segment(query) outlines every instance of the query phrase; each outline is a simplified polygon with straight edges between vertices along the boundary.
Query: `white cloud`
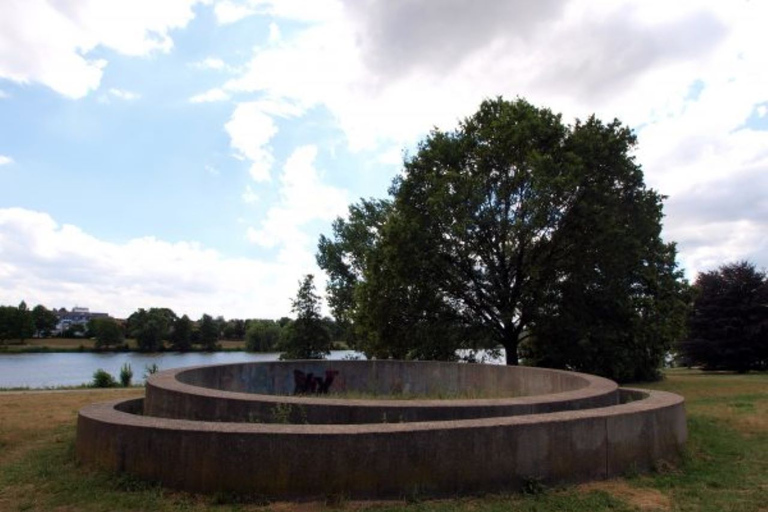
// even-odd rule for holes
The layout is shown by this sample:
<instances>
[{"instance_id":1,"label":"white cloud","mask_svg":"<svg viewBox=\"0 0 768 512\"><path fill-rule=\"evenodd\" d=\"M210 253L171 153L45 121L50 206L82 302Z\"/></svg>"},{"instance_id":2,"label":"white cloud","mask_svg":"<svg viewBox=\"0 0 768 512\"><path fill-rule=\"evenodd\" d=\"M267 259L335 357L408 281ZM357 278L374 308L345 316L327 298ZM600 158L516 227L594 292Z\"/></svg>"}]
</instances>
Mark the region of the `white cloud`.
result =
<instances>
[{"instance_id":1,"label":"white cloud","mask_svg":"<svg viewBox=\"0 0 768 512\"><path fill-rule=\"evenodd\" d=\"M256 9L242 3L233 2L228 0L224 0L216 3L214 9L218 24L231 24L257 13Z\"/></svg>"},{"instance_id":2,"label":"white cloud","mask_svg":"<svg viewBox=\"0 0 768 512\"><path fill-rule=\"evenodd\" d=\"M220 170L210 165L205 165L204 168L206 172L212 176L219 176L220 174Z\"/></svg>"},{"instance_id":3,"label":"white cloud","mask_svg":"<svg viewBox=\"0 0 768 512\"><path fill-rule=\"evenodd\" d=\"M41 303L49 307L67 307L78 304L124 318L140 307L169 307L179 314L188 314L195 319L204 313L244 318L260 317L276 318L290 313L290 297L295 293L297 279L306 269L288 263L241 258L229 258L193 242L170 243L151 237L140 238L121 243L112 243L101 240L72 225L60 225L47 214L18 208L0 209L0 297L0 304L15 304L24 299L30 304Z\"/></svg>"},{"instance_id":4,"label":"white cloud","mask_svg":"<svg viewBox=\"0 0 768 512\"><path fill-rule=\"evenodd\" d=\"M255 193L250 185L246 185L246 188L242 195L243 201L248 204L255 204L258 199L257 193Z\"/></svg>"},{"instance_id":5,"label":"white cloud","mask_svg":"<svg viewBox=\"0 0 768 512\"><path fill-rule=\"evenodd\" d=\"M222 59L214 57L209 57L194 63L193 62L192 66L198 69L206 69L215 70L219 71L228 69L229 67Z\"/></svg>"},{"instance_id":6,"label":"white cloud","mask_svg":"<svg viewBox=\"0 0 768 512\"><path fill-rule=\"evenodd\" d=\"M188 100L192 103L203 103L225 101L230 99L230 95L222 89L218 88L214 88L209 90L205 92L194 96Z\"/></svg>"},{"instance_id":7,"label":"white cloud","mask_svg":"<svg viewBox=\"0 0 768 512\"><path fill-rule=\"evenodd\" d=\"M10 97L10 95L6 92L4 90L0 89L0 99L6 99Z\"/></svg>"},{"instance_id":8,"label":"white cloud","mask_svg":"<svg viewBox=\"0 0 768 512\"><path fill-rule=\"evenodd\" d=\"M346 211L349 199L346 191L323 183L315 165L317 149L314 145L298 147L285 162L280 179L279 201L268 210L266 217L257 228L252 227L247 230L248 239L259 246L266 248L279 248L279 260L283 262L294 262L297 267L314 268L313 258L315 239L311 237L302 229L309 223L316 220L330 221Z\"/></svg>"},{"instance_id":9,"label":"white cloud","mask_svg":"<svg viewBox=\"0 0 768 512\"><path fill-rule=\"evenodd\" d=\"M141 95L137 93L125 90L114 88L110 88L108 92L112 96L125 101L131 101L139 99Z\"/></svg>"},{"instance_id":10,"label":"white cloud","mask_svg":"<svg viewBox=\"0 0 768 512\"><path fill-rule=\"evenodd\" d=\"M751 115L765 116L768 93L763 84L768 83L768 36L761 21L768 17L768 4L761 2L726 3L715 1L673 3L652 0L597 3L586 0L550 0L533 3L522 0L499 2L481 9L471 0L450 1L438 9L428 0L327 1L321 16L293 11L294 2L247 2L248 7L273 20L286 19L305 22L301 27L254 49L252 59L240 75L224 83L222 89L236 93L253 93L292 105L300 116L316 107L325 108L344 133L351 150L372 149L380 152L379 162L394 162L393 146L402 148L412 144L434 126L450 130L460 118L473 112L482 99L499 95L527 97L531 102L563 112L567 121L594 113L606 121L616 117L639 130L639 161L644 167L648 184L671 196L665 230L669 237L702 220L682 215L676 204L700 185L738 178L756 167L767 171L755 174L751 187L764 191L768 185L768 131L744 127ZM691 276L704 259L690 256L705 247L720 254L745 253L745 246L736 242L756 233L750 221L734 220L729 226L733 235L702 245L698 238L681 236L679 248ZM733 190L725 202L738 205L742 190ZM749 252L759 261L768 262L764 248Z\"/></svg>"},{"instance_id":11,"label":"white cloud","mask_svg":"<svg viewBox=\"0 0 768 512\"><path fill-rule=\"evenodd\" d=\"M256 182L269 181L273 158L269 144L272 138L277 132L277 128L272 118L263 112L260 104L256 102L238 104L225 128L231 139L230 143L239 158L251 160L250 175Z\"/></svg>"},{"instance_id":12,"label":"white cloud","mask_svg":"<svg viewBox=\"0 0 768 512\"><path fill-rule=\"evenodd\" d=\"M272 22L269 26L269 31L268 42L273 45L278 43L281 39L281 31L276 23Z\"/></svg>"},{"instance_id":13,"label":"white cloud","mask_svg":"<svg viewBox=\"0 0 768 512\"><path fill-rule=\"evenodd\" d=\"M106 47L124 55L141 56L156 52L167 52L174 46L169 31L185 26L195 16L192 7L199 0L169 0L158 3L152 0L140 0L129 2L118 0L86 0L77 2L46 0L12 0L3 4L3 14L0 18L0 77L24 84L33 82L42 84L67 97L80 98L99 87L106 60L89 57L89 52L99 46Z\"/></svg>"},{"instance_id":14,"label":"white cloud","mask_svg":"<svg viewBox=\"0 0 768 512\"><path fill-rule=\"evenodd\" d=\"M309 2L305 0L242 0L238 1L228 0L219 0L214 7L214 11L218 24L231 24L257 14L303 21L320 21L336 15L342 6L334 0L313 0Z\"/></svg>"},{"instance_id":15,"label":"white cloud","mask_svg":"<svg viewBox=\"0 0 768 512\"><path fill-rule=\"evenodd\" d=\"M14 160L10 157L3 155L0 154L0 166L7 165L14 163Z\"/></svg>"}]
</instances>

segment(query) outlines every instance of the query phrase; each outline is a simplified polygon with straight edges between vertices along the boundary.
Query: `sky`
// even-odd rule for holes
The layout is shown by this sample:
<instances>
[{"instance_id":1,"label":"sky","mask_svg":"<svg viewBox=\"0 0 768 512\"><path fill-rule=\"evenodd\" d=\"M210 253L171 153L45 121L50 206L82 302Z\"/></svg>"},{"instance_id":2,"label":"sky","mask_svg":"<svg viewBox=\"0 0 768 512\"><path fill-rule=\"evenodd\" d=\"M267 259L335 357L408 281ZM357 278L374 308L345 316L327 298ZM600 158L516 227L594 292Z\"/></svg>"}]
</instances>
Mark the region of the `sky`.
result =
<instances>
[{"instance_id":1,"label":"sky","mask_svg":"<svg viewBox=\"0 0 768 512\"><path fill-rule=\"evenodd\" d=\"M79 306L125 318L138 308L167 307L196 319L204 313L232 318L275 318L288 315L302 275L313 273L322 292L326 278L314 260L319 235L331 235L331 222L361 197L384 197L403 160L433 127L451 131L487 97L521 98L563 114L567 123L594 114L606 121L617 118L637 132L636 154L648 185L665 195L664 239L678 243L679 262L689 280L726 262L744 259L768 268L768 31L768 1L553 0L95 0L0 0L0 304L39 303L51 308Z\"/></svg>"}]
</instances>

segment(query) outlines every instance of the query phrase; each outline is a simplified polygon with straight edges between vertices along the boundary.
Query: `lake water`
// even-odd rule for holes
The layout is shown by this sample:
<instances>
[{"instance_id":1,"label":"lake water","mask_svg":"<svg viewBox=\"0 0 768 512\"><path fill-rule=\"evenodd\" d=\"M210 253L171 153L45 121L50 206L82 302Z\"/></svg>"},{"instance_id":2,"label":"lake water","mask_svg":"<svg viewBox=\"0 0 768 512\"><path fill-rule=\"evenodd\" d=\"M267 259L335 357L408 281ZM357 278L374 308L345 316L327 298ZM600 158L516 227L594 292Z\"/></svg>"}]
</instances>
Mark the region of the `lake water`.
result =
<instances>
[{"instance_id":1,"label":"lake water","mask_svg":"<svg viewBox=\"0 0 768 512\"><path fill-rule=\"evenodd\" d=\"M74 386L91 382L93 374L97 369L103 369L118 379L122 364L130 364L134 374L133 383L143 383L146 367L155 364L162 370L173 368L200 365L245 362L272 361L279 359L279 353L216 352L212 353L160 353L154 354L132 353L48 353L0 354L0 387L24 387L37 388L59 386ZM332 351L328 359L337 360L360 355L353 351Z\"/></svg>"}]
</instances>

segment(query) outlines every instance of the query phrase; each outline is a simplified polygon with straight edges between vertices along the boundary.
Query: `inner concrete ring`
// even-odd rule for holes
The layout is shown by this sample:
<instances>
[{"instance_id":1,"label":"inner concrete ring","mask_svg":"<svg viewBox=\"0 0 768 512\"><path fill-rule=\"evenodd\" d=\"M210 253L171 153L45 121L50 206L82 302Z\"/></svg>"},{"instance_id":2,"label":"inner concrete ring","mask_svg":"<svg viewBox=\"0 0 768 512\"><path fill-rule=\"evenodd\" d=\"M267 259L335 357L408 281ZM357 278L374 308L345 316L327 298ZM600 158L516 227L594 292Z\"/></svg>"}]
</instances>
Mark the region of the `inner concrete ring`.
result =
<instances>
[{"instance_id":1,"label":"inner concrete ring","mask_svg":"<svg viewBox=\"0 0 768 512\"><path fill-rule=\"evenodd\" d=\"M384 361L288 361L216 365L170 370L153 375L148 380L144 409L147 416L208 421L273 423L282 422L320 424L357 424L391 422L441 421L552 412L605 407L619 403L618 387L615 382L592 375L541 368L435 362ZM423 396L497 396L493 398L427 399L363 399L333 398L336 394L374 396L408 395ZM301 394L297 380L301 376L331 381L323 390L328 394Z\"/></svg>"}]
</instances>

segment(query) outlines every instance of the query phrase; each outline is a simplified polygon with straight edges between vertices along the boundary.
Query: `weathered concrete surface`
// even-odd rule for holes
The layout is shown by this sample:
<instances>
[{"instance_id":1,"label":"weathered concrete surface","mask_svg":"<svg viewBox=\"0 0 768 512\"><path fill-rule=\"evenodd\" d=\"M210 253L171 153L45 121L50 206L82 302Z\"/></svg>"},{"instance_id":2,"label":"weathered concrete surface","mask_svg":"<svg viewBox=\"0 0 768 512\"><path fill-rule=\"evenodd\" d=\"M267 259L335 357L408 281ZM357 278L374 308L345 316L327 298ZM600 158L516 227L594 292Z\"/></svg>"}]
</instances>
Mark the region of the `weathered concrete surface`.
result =
<instances>
[{"instance_id":1,"label":"weathered concrete surface","mask_svg":"<svg viewBox=\"0 0 768 512\"><path fill-rule=\"evenodd\" d=\"M539 368L433 362L369 361L287 361L279 362L215 365L164 371L150 377L147 383L146 414L159 417L208 421L271 423L284 420L287 413L291 422L317 424L357 424L391 422L438 421L543 413L604 407L618 404L618 386L609 380L591 375ZM331 398L334 392L362 392L375 394L410 393L441 395L469 394L484 395L505 395L513 398L433 400L356 400ZM327 371L337 372L328 396L288 396L294 389L294 370L321 376Z\"/></svg>"},{"instance_id":2,"label":"weathered concrete surface","mask_svg":"<svg viewBox=\"0 0 768 512\"><path fill-rule=\"evenodd\" d=\"M573 482L612 477L630 470L644 470L660 459L675 459L687 439L683 398L666 392L622 391L641 400L597 409L454 421L352 425L290 425L206 422L152 417L131 414L141 409L141 400L95 404L81 409L78 421L76 456L85 464L113 471L121 471L175 488L204 492L231 491L283 498L314 498L337 492L353 497L389 497L415 493L437 495L519 488L526 479L537 478L546 483Z\"/></svg>"}]
</instances>

